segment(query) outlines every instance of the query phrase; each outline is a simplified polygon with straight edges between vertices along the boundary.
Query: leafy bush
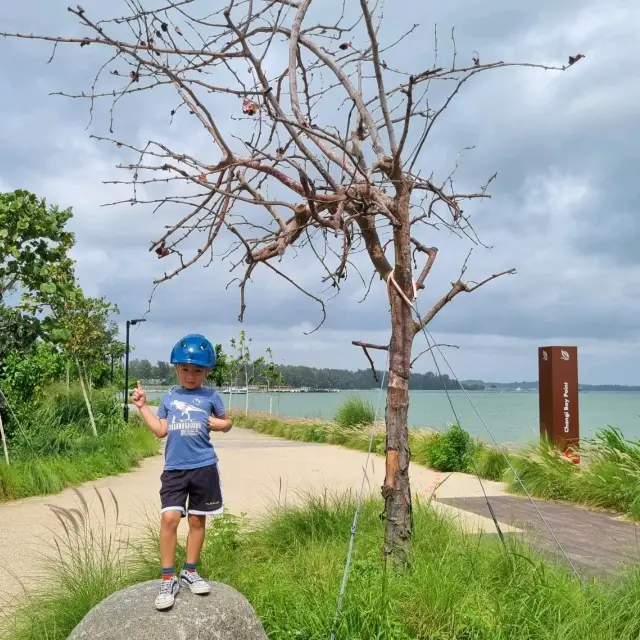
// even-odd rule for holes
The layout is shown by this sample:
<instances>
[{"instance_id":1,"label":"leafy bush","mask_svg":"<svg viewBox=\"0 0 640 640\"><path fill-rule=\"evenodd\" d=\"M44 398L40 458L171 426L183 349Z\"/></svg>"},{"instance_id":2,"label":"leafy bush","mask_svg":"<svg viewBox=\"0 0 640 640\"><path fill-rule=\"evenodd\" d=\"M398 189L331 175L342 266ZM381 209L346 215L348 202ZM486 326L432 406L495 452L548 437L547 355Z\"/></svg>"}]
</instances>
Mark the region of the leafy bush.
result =
<instances>
[{"instance_id":1,"label":"leafy bush","mask_svg":"<svg viewBox=\"0 0 640 640\"><path fill-rule=\"evenodd\" d=\"M52 344L40 342L33 353L12 353L8 355L3 363L3 373L0 382L0 389L15 402L28 401L52 380L59 378L63 371L65 366L64 360Z\"/></svg>"},{"instance_id":2,"label":"leafy bush","mask_svg":"<svg viewBox=\"0 0 640 640\"><path fill-rule=\"evenodd\" d=\"M375 411L371 403L360 396L356 395L350 395L339 407L334 418L336 423L343 428L351 428L359 426L372 425L375 419Z\"/></svg>"},{"instance_id":3,"label":"leafy bush","mask_svg":"<svg viewBox=\"0 0 640 640\"><path fill-rule=\"evenodd\" d=\"M86 405L80 390L73 387L69 390L59 385L45 388L35 399L13 405L15 417L12 412L8 442L11 465L0 463L0 501L56 493L68 486L127 471L134 467L144 458L156 454L159 448L158 440L141 422L139 416L133 416L129 425L123 421L121 405L111 390L92 391L91 400L98 433L97 437L92 434Z\"/></svg>"},{"instance_id":4,"label":"leafy bush","mask_svg":"<svg viewBox=\"0 0 640 640\"><path fill-rule=\"evenodd\" d=\"M428 465L440 471L447 472L463 472L469 470L472 466L472 462L475 451L475 445L470 435L458 425L454 425L444 432L438 432L434 436L427 453L427 461Z\"/></svg>"}]
</instances>

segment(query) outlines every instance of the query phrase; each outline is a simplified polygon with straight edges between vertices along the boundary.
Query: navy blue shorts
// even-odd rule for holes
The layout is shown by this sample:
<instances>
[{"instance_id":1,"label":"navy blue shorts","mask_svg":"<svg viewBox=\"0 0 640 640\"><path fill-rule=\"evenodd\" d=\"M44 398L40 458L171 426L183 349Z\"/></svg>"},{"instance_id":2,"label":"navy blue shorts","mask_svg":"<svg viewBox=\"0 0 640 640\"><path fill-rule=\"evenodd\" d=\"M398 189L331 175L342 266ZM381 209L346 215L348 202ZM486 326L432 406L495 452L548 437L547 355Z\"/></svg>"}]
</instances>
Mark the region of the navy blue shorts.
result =
<instances>
[{"instance_id":1,"label":"navy blue shorts","mask_svg":"<svg viewBox=\"0 0 640 640\"><path fill-rule=\"evenodd\" d=\"M162 512L171 511L181 511L183 518L187 513L196 515L209 516L220 515L223 510L223 503L220 479L217 464L199 468L184 470L166 470L162 472L160 495Z\"/></svg>"}]
</instances>

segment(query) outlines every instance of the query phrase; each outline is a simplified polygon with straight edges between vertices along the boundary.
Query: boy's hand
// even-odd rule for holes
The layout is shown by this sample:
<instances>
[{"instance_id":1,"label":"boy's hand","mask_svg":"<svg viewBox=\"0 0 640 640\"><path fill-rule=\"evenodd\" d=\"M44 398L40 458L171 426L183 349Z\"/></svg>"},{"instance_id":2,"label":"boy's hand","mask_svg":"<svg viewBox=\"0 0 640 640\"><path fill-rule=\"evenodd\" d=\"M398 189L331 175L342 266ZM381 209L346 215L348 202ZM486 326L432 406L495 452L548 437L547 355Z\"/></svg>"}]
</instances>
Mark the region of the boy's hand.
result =
<instances>
[{"instance_id":1,"label":"boy's hand","mask_svg":"<svg viewBox=\"0 0 640 640\"><path fill-rule=\"evenodd\" d=\"M142 388L139 380L138 380L136 389L132 392L131 399L133 403L136 408L141 409L147 404L147 400L146 395Z\"/></svg>"}]
</instances>

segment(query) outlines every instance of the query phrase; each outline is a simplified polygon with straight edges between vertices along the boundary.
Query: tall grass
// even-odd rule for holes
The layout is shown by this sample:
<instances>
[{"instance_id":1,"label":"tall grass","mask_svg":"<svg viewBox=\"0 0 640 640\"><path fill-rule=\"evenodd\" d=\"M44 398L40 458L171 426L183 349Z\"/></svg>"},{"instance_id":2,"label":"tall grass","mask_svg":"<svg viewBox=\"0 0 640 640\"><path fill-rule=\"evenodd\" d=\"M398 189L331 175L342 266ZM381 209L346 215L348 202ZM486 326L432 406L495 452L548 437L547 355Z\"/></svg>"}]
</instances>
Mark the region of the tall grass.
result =
<instances>
[{"instance_id":1,"label":"tall grass","mask_svg":"<svg viewBox=\"0 0 640 640\"><path fill-rule=\"evenodd\" d=\"M40 495L55 494L70 486L102 477L124 473L137 466L143 459L157 454L159 450L158 442L151 432L135 420L130 427L118 433L108 434L82 441L63 455L48 457L35 457L30 460L19 460L8 466L4 462L0 462L0 502Z\"/></svg>"},{"instance_id":2,"label":"tall grass","mask_svg":"<svg viewBox=\"0 0 640 640\"><path fill-rule=\"evenodd\" d=\"M334 418L335 423L341 427L347 429L359 426L363 426L372 425L376 418L374 409L371 403L361 396L353 394L349 396L338 408Z\"/></svg>"},{"instance_id":3,"label":"tall grass","mask_svg":"<svg viewBox=\"0 0 640 640\"><path fill-rule=\"evenodd\" d=\"M116 475L134 468L143 458L156 454L159 449L158 441L152 433L144 427L137 416L133 416L129 425L123 421L120 404L110 391L93 391L92 402L99 437L92 436L86 407L80 390L55 386L47 389L33 402L17 406L15 410L18 420L13 419L9 444L11 465L0 462L0 501L57 493L67 487L108 475Z\"/></svg>"},{"instance_id":4,"label":"tall grass","mask_svg":"<svg viewBox=\"0 0 640 640\"><path fill-rule=\"evenodd\" d=\"M619 429L609 427L598 432L594 438L585 442L581 450L582 464L576 466L546 441L511 457L512 463L521 480L532 495L543 498L580 503L589 506L617 511L640 520L640 442L625 439ZM510 470L506 475L510 489L517 493L521 488Z\"/></svg>"},{"instance_id":5,"label":"tall grass","mask_svg":"<svg viewBox=\"0 0 640 640\"><path fill-rule=\"evenodd\" d=\"M109 595L141 579L140 565L136 563L135 546L131 543L126 527L120 522L118 501L112 492L100 492L96 489L95 499L90 502L76 490L76 509L51 508L59 521L59 528L52 533L50 553L44 555L45 565L42 587L27 593L16 609L0 619L0 630L6 640L61 640L66 638L73 629L92 608Z\"/></svg>"},{"instance_id":6,"label":"tall grass","mask_svg":"<svg viewBox=\"0 0 640 640\"><path fill-rule=\"evenodd\" d=\"M640 631L640 570L632 570L609 582L594 580L583 585L563 567L543 560L525 545L510 539L506 550L493 537L460 531L451 520L424 504L416 503L412 564L404 571L385 570L379 553L384 525L380 520L378 501L364 503L342 616L335 632L339 640L373 639L398 640L636 640ZM256 609L271 640L325 640L330 634L344 564L354 505L351 495L310 495L300 507L276 509L259 526L245 527L240 519L228 515L210 524L199 569L204 576L230 585L244 593ZM76 535L67 515L61 515L66 527L57 540L68 540L50 576L50 586L27 601L7 630L6 640L62 640L98 600L134 582L158 577L157 536L124 554L106 536L80 524ZM149 602L149 615L157 615ZM179 557L184 558L184 548L180 545Z\"/></svg>"}]
</instances>

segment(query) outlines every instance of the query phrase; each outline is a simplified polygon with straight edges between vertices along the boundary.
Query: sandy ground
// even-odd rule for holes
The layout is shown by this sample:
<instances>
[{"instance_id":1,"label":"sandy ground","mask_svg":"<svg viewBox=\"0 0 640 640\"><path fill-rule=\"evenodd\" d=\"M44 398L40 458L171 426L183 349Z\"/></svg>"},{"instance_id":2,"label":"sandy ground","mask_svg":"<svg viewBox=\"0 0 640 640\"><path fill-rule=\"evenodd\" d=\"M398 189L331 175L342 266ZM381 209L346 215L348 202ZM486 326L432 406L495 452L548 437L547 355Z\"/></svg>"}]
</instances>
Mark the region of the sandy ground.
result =
<instances>
[{"instance_id":1,"label":"sandy ground","mask_svg":"<svg viewBox=\"0 0 640 640\"><path fill-rule=\"evenodd\" d=\"M227 434L215 434L213 438L220 460L220 467L226 510L238 515L245 514L250 518L260 518L271 506L295 503L304 491L360 491L367 454L334 446L296 443L257 434L251 431L235 428ZM24 591L35 585L42 574L46 561L55 552L54 537L65 533L51 506L63 509L81 509L82 505L76 492L70 489L56 495L32 498L0 505L0 611ZM147 460L138 469L121 476L105 478L81 486L78 490L85 499L92 515L92 522L105 522L107 532L120 538L144 535L146 525L156 526L159 512L159 481L164 457L158 456ZM437 483L446 480L437 490L437 498L482 496L479 481L475 477L463 474L441 474L413 464L411 472L413 491L423 499L428 499ZM437 507L455 515L464 527L494 532L493 524L489 519L442 505ZM368 469L367 491L377 495L384 476L383 458L372 456ZM488 495L506 495L501 483L483 481ZM105 517L96 490L104 498L107 513ZM111 498L110 491L118 502L118 518ZM505 525L504 531L514 530Z\"/></svg>"}]
</instances>

